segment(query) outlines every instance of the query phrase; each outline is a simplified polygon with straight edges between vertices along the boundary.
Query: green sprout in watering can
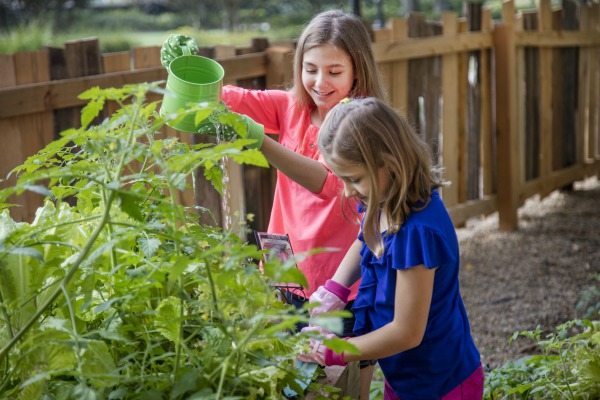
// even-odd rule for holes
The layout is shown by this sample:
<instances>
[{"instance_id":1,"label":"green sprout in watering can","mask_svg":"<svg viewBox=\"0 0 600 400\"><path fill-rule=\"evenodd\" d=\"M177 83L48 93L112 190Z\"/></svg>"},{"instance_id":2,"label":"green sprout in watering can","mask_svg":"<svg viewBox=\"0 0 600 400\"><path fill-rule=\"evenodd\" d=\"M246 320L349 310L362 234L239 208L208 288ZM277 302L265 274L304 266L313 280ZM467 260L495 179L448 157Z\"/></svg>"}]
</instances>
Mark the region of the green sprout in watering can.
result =
<instances>
[{"instance_id":1,"label":"green sprout in watering can","mask_svg":"<svg viewBox=\"0 0 600 400\"><path fill-rule=\"evenodd\" d=\"M199 55L199 48L197 42L192 37L180 34L171 34L164 42L161 48L160 55L161 63L166 69L174 58L184 55Z\"/></svg>"}]
</instances>

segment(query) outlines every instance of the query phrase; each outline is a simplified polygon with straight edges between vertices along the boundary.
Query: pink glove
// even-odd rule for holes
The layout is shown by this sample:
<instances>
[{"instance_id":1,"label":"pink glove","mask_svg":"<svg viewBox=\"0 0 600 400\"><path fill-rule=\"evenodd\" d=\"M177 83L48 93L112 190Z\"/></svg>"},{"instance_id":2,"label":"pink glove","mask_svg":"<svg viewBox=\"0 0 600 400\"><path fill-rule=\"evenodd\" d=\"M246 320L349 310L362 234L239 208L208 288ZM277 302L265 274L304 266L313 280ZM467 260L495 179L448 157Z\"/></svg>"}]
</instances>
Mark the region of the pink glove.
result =
<instances>
[{"instance_id":1,"label":"pink glove","mask_svg":"<svg viewBox=\"0 0 600 400\"><path fill-rule=\"evenodd\" d=\"M350 292L349 288L331 279L326 281L325 285L321 286L310 296L309 301L311 303L318 302L320 304L310 310L310 316L313 317L319 314L344 309L347 303Z\"/></svg>"},{"instance_id":2,"label":"pink glove","mask_svg":"<svg viewBox=\"0 0 600 400\"><path fill-rule=\"evenodd\" d=\"M298 359L303 362L316 363L325 366L330 366L335 365L344 366L348 364L344 359L343 353L340 354L335 352L324 345L321 340L310 338L311 351L308 353L298 355ZM328 334L326 338L336 337L332 334Z\"/></svg>"}]
</instances>

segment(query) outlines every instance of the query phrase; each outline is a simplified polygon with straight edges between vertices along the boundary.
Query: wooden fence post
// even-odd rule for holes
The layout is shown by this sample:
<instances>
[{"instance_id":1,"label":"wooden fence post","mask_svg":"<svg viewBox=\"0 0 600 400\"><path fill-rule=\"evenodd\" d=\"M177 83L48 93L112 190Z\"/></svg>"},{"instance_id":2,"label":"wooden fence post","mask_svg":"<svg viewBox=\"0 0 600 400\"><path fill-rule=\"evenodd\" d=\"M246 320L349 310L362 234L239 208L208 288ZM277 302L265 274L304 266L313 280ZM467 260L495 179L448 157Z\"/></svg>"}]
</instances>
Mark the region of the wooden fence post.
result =
<instances>
[{"instance_id":1,"label":"wooden fence post","mask_svg":"<svg viewBox=\"0 0 600 400\"><path fill-rule=\"evenodd\" d=\"M494 156L496 150L492 133L492 127L495 126L494 122L494 115L492 106L495 93L492 89L492 74L491 50L481 50L481 97L482 101L481 106L481 145L482 185L482 191L484 196L488 196L495 192L496 187L495 183L496 160ZM484 7L482 18L482 33L491 34L493 25L491 10Z\"/></svg>"},{"instance_id":2,"label":"wooden fence post","mask_svg":"<svg viewBox=\"0 0 600 400\"><path fill-rule=\"evenodd\" d=\"M408 114L408 84L409 80L408 73L408 60L400 60L393 62L392 67L393 85L390 90L389 97L394 108L399 111L402 115L407 116ZM392 40L396 42L400 42L408 39L408 27L407 20L403 18L393 18L391 21L391 32Z\"/></svg>"},{"instance_id":3,"label":"wooden fence post","mask_svg":"<svg viewBox=\"0 0 600 400\"><path fill-rule=\"evenodd\" d=\"M459 62L457 53L449 53L442 56L442 87L443 109L442 131L443 133L443 164L445 171L445 178L450 181L451 185L443 189L443 196L445 204L449 207L458 204L459 196L459 155L456 150L459 149L459 123L458 114L459 110L458 105L459 101L458 94L459 93L458 82ZM456 14L452 12L446 12L442 15L443 29L443 35L447 37L455 37L458 31L458 22Z\"/></svg>"},{"instance_id":4,"label":"wooden fence post","mask_svg":"<svg viewBox=\"0 0 600 400\"><path fill-rule=\"evenodd\" d=\"M511 0L503 4L502 14L503 18L502 24L497 25L493 35L494 41L496 68L497 120L498 138L498 198L499 226L501 230L516 230L518 226L518 214L520 183L520 162L519 158L518 123L519 114L517 92L518 88L517 79L517 70L514 4Z\"/></svg>"}]
</instances>

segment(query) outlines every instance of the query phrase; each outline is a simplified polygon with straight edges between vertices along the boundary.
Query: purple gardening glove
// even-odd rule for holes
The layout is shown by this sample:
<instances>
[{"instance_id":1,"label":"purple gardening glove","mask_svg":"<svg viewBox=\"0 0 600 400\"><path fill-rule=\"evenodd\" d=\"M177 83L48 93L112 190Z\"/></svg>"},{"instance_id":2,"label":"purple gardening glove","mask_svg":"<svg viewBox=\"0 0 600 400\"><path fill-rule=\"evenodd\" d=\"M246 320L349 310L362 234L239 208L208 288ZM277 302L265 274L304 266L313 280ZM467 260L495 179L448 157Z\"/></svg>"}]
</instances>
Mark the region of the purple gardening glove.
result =
<instances>
[{"instance_id":1,"label":"purple gardening glove","mask_svg":"<svg viewBox=\"0 0 600 400\"><path fill-rule=\"evenodd\" d=\"M320 304L310 310L310 316L311 318L323 313L340 310L344 309L348 301L348 297L350 293L350 289L347 287L331 279L326 281L325 285L321 286L310 296L309 301L311 303L317 302Z\"/></svg>"},{"instance_id":2,"label":"purple gardening glove","mask_svg":"<svg viewBox=\"0 0 600 400\"><path fill-rule=\"evenodd\" d=\"M344 366L348 364L344 359L344 355L337 353L325 346L321 340L311 337L310 342L311 351L304 354L299 354L297 358L301 361L311 363L317 363L324 366L330 366L335 365ZM324 336L327 338L332 338L336 336L330 333Z\"/></svg>"}]
</instances>

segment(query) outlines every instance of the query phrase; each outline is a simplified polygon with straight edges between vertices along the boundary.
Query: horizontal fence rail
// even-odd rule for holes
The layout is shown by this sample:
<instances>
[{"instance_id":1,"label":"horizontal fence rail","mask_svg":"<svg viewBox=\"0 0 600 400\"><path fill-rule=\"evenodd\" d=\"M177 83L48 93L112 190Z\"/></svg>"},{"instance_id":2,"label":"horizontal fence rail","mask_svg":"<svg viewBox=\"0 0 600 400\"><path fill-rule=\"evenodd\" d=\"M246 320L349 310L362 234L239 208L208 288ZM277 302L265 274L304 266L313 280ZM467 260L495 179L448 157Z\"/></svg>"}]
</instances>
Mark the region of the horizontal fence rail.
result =
<instances>
[{"instance_id":1,"label":"horizontal fence rail","mask_svg":"<svg viewBox=\"0 0 600 400\"><path fill-rule=\"evenodd\" d=\"M502 20L492 21L491 12L478 4L469 4L464 19L451 12L444 13L440 21L428 21L420 14L392 19L385 28L373 32L373 50L392 106L407 116L411 123L430 145L450 184L441 192L457 226L471 218L499 211L500 229L512 230L518 227L517 208L529 197L548 193L600 172L600 8L599 4L581 5L566 1L562 9L552 9L549 0L542 0L536 10L516 12L513 1L503 3ZM123 52L100 54L97 40L92 38L64 43L65 47L0 56L0 135L3 145L0 151L0 177L5 177L9 171L52 140L61 130L79 126L79 112L83 102L76 97L91 86L118 87L124 84L166 80L166 71L160 64L160 48L156 46L138 48ZM183 193L180 200L187 205L197 204L212 210L215 220L201 219L203 223L226 224L225 214L243 217L249 212L254 214L253 228L263 230L267 228L275 179L274 171L253 167L242 167L227 163L229 178L229 197L226 202L197 173L195 190ZM201 54L218 60L225 69L225 83L258 89L290 87L292 76L293 43L272 45L266 39L256 38L250 47L217 46L201 49ZM31 220L41 200L38 194L26 193L13 201L21 206L10 210L16 220ZM165 134L190 143L211 139L180 133L166 127ZM14 184L15 177L1 182L2 187Z\"/></svg>"}]
</instances>

